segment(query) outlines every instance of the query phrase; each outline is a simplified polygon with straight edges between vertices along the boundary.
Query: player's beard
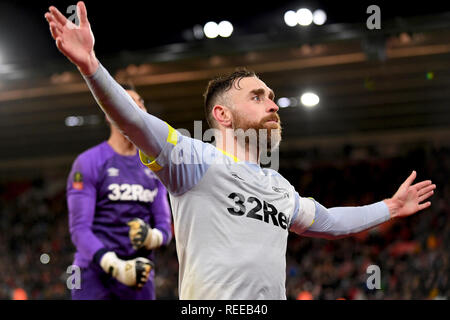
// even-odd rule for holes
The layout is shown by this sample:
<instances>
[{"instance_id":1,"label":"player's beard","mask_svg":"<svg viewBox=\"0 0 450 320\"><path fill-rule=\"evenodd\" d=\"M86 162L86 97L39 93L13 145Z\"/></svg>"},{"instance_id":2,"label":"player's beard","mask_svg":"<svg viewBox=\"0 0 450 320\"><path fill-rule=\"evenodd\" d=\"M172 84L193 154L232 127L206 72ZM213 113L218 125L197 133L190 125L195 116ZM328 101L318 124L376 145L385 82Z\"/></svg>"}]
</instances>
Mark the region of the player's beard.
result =
<instances>
[{"instance_id":1,"label":"player's beard","mask_svg":"<svg viewBox=\"0 0 450 320\"><path fill-rule=\"evenodd\" d=\"M266 140L265 143L267 150L273 151L278 147L281 141L281 136L282 128L280 119L278 114L274 113L265 117L258 122L246 121L243 117L239 116L236 112L232 112L233 116L233 128L235 131L241 128L244 133L249 129L253 129L256 133L258 146L265 142L259 140ZM260 130L265 130L266 135L261 135ZM277 121L277 123L267 123L271 120Z\"/></svg>"}]
</instances>

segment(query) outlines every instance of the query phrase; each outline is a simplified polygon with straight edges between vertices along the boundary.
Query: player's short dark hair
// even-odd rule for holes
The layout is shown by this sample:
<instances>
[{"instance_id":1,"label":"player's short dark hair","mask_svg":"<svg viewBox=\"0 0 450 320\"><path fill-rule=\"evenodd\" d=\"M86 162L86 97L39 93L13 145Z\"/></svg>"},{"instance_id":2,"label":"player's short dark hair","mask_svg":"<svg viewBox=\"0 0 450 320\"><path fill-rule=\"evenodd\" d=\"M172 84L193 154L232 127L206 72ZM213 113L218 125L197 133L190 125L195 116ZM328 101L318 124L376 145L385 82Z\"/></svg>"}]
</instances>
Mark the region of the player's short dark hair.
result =
<instances>
[{"instance_id":1,"label":"player's short dark hair","mask_svg":"<svg viewBox=\"0 0 450 320\"><path fill-rule=\"evenodd\" d=\"M215 126L215 120L212 114L212 110L216 103L218 98L224 93L231 89L232 85L237 81L237 85L241 78L252 77L258 77L254 72L242 67L243 68L237 68L233 73L226 75L219 76L209 81L206 89L203 95L204 99L205 114L206 120L208 124L211 128Z\"/></svg>"}]
</instances>

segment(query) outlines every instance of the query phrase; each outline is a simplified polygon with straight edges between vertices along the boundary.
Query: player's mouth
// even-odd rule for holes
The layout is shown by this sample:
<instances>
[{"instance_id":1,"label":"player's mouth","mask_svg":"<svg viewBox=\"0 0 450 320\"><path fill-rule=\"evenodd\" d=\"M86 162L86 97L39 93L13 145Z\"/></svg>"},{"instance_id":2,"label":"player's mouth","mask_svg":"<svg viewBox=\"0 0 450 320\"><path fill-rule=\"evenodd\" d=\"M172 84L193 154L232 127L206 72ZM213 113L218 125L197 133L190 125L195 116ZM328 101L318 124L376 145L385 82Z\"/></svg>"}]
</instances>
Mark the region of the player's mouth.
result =
<instances>
[{"instance_id":1,"label":"player's mouth","mask_svg":"<svg viewBox=\"0 0 450 320\"><path fill-rule=\"evenodd\" d=\"M267 124L276 126L277 128L279 125L279 119L276 117L272 117L266 121Z\"/></svg>"}]
</instances>

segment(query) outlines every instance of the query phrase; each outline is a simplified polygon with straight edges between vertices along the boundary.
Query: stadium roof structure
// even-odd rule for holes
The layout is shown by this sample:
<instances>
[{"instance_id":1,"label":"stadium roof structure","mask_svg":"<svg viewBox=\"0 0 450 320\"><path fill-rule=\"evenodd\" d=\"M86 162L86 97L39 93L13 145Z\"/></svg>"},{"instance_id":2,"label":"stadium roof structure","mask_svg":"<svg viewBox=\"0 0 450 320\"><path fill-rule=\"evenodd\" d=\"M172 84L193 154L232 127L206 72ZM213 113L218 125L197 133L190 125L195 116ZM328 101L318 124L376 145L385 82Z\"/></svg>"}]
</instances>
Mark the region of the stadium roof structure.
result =
<instances>
[{"instance_id":1,"label":"stadium roof structure","mask_svg":"<svg viewBox=\"0 0 450 320\"><path fill-rule=\"evenodd\" d=\"M100 60L116 77L131 80L145 101L151 113L169 122L173 127L189 129L193 135L194 120L202 121L205 130L202 94L210 78L233 70L238 66L244 66L255 71L276 93L276 98L287 97L298 101L296 105L280 109L279 113L283 124L283 140L281 151L287 158L296 156L296 151L314 148L334 149L350 144L358 146L379 145L392 145L394 149L406 142L430 141L440 144L448 143L450 132L450 13L441 13L427 16L399 18L384 22L381 30L368 30L364 24L331 24L309 30L299 29L240 35L229 38L177 43L140 51L122 51L104 55L97 51ZM107 138L108 132L103 115L81 77L70 63L60 60L24 68L11 66L10 72L4 70L0 84L0 173L4 176L22 174L58 168L66 170L77 154ZM299 95L308 89L320 95L320 104L315 109L307 109L298 104ZM83 117L82 125L67 125L67 117Z\"/></svg>"}]
</instances>

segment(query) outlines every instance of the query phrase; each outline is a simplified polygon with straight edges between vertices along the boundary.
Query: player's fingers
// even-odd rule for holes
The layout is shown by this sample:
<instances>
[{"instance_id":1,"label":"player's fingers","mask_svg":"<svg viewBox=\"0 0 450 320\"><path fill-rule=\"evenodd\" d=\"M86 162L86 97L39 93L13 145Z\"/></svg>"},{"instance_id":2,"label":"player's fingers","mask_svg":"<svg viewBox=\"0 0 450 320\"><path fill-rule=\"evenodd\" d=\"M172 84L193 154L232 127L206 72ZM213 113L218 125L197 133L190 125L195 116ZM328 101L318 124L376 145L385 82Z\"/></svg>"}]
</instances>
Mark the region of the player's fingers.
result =
<instances>
[{"instance_id":1,"label":"player's fingers","mask_svg":"<svg viewBox=\"0 0 450 320\"><path fill-rule=\"evenodd\" d=\"M50 23L52 21L54 21L52 14L50 12L46 12L44 15L45 19Z\"/></svg>"},{"instance_id":2,"label":"player's fingers","mask_svg":"<svg viewBox=\"0 0 450 320\"><path fill-rule=\"evenodd\" d=\"M428 208L431 204L431 203L429 200L428 202L421 204L418 206L419 210L422 210Z\"/></svg>"},{"instance_id":3,"label":"player's fingers","mask_svg":"<svg viewBox=\"0 0 450 320\"><path fill-rule=\"evenodd\" d=\"M50 32L54 40L55 38L55 40L59 37L61 37L61 32L56 26L53 22L51 22L49 28L50 28Z\"/></svg>"},{"instance_id":4,"label":"player's fingers","mask_svg":"<svg viewBox=\"0 0 450 320\"><path fill-rule=\"evenodd\" d=\"M436 187L436 186L434 183L433 185L429 185L420 189L419 191L418 189L418 196L422 196L422 195L427 193L435 189Z\"/></svg>"},{"instance_id":5,"label":"player's fingers","mask_svg":"<svg viewBox=\"0 0 450 320\"><path fill-rule=\"evenodd\" d=\"M77 14L80 20L80 26L87 25L88 23L87 14L87 10L85 5L83 1L79 1L77 4Z\"/></svg>"},{"instance_id":6,"label":"player's fingers","mask_svg":"<svg viewBox=\"0 0 450 320\"><path fill-rule=\"evenodd\" d=\"M434 191L431 191L419 197L419 203L425 200L434 194Z\"/></svg>"},{"instance_id":7,"label":"player's fingers","mask_svg":"<svg viewBox=\"0 0 450 320\"><path fill-rule=\"evenodd\" d=\"M137 236L139 236L139 239L142 239L144 235L144 233L142 229L140 228L141 229L137 230Z\"/></svg>"},{"instance_id":8,"label":"player's fingers","mask_svg":"<svg viewBox=\"0 0 450 320\"><path fill-rule=\"evenodd\" d=\"M56 38L62 35L63 32L62 29L59 28L55 23L51 22L50 25L50 29L52 33L53 36L54 34L54 38Z\"/></svg>"},{"instance_id":9,"label":"player's fingers","mask_svg":"<svg viewBox=\"0 0 450 320\"><path fill-rule=\"evenodd\" d=\"M66 17L55 7L51 5L49 9L53 16L55 20L59 23L64 26L68 21Z\"/></svg>"},{"instance_id":10,"label":"player's fingers","mask_svg":"<svg viewBox=\"0 0 450 320\"><path fill-rule=\"evenodd\" d=\"M56 40L57 36L56 37L56 32L54 32L54 27L52 27L52 23L50 23L49 26L49 28L52 38Z\"/></svg>"},{"instance_id":11,"label":"player's fingers","mask_svg":"<svg viewBox=\"0 0 450 320\"><path fill-rule=\"evenodd\" d=\"M414 170L406 180L405 179L404 185L410 186L416 177L417 174L415 170Z\"/></svg>"},{"instance_id":12,"label":"player's fingers","mask_svg":"<svg viewBox=\"0 0 450 320\"><path fill-rule=\"evenodd\" d=\"M56 20L50 13L46 13L45 16L46 20L48 21L49 25L52 24L56 25L57 28L62 30L63 28L63 26L57 21Z\"/></svg>"},{"instance_id":13,"label":"player's fingers","mask_svg":"<svg viewBox=\"0 0 450 320\"><path fill-rule=\"evenodd\" d=\"M138 221L134 219L130 221L126 224L128 224L130 228L130 232L132 232L133 236L133 237L137 235L136 234L139 230L140 229L140 225Z\"/></svg>"},{"instance_id":14,"label":"player's fingers","mask_svg":"<svg viewBox=\"0 0 450 320\"><path fill-rule=\"evenodd\" d=\"M422 181L417 183L413 185L411 186L417 189L415 190L419 190L431 184L433 182L430 180L424 180L426 181Z\"/></svg>"}]
</instances>

